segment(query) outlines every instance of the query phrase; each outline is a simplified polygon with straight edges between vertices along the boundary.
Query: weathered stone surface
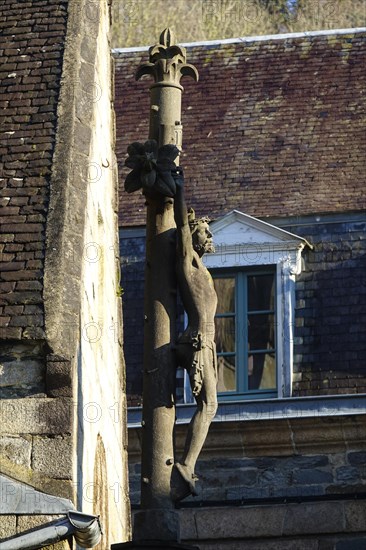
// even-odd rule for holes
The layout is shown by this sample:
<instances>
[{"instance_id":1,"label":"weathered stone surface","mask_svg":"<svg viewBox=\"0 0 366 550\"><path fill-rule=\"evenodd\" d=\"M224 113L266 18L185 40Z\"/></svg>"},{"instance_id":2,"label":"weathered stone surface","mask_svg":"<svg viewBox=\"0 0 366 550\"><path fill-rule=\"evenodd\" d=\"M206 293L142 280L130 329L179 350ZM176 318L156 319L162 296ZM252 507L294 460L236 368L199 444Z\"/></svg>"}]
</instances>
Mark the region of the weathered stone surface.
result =
<instances>
[{"instance_id":1,"label":"weathered stone surface","mask_svg":"<svg viewBox=\"0 0 366 550\"><path fill-rule=\"evenodd\" d=\"M364 550L366 545L366 537L361 537L363 538L349 538L345 540L342 540L336 543L335 548L335 550Z\"/></svg>"},{"instance_id":2,"label":"weathered stone surface","mask_svg":"<svg viewBox=\"0 0 366 550\"><path fill-rule=\"evenodd\" d=\"M43 473L55 479L72 479L72 456L73 452L71 436L57 436L59 437L47 438L33 437L32 462L32 467L35 471Z\"/></svg>"},{"instance_id":3,"label":"weathered stone surface","mask_svg":"<svg viewBox=\"0 0 366 550\"><path fill-rule=\"evenodd\" d=\"M366 532L366 523L365 502L360 500L361 501L349 501L345 502L345 513L346 529L351 532L358 531L362 531Z\"/></svg>"},{"instance_id":4,"label":"weathered stone surface","mask_svg":"<svg viewBox=\"0 0 366 550\"><path fill-rule=\"evenodd\" d=\"M16 516L12 515L2 515L0 518L0 540L4 538L7 538L12 536L16 534Z\"/></svg>"},{"instance_id":5,"label":"weathered stone surface","mask_svg":"<svg viewBox=\"0 0 366 550\"><path fill-rule=\"evenodd\" d=\"M193 544L199 542L200 548L208 548L236 549L249 548L254 550L271 549L289 549L293 550L313 548L317 550L335 550L336 544L347 541L351 544L354 539L358 543L361 537L357 534L365 531L365 524L364 503L356 501L330 501L281 505L277 504L251 507L187 509L180 510L182 540ZM356 518L353 523L352 517Z\"/></svg>"},{"instance_id":6,"label":"weathered stone surface","mask_svg":"<svg viewBox=\"0 0 366 550\"><path fill-rule=\"evenodd\" d=\"M240 541L230 540L226 541L220 540L209 542L199 542L199 546L200 550L277 550L319 550L319 541L306 539L307 540L295 539L288 540L280 539L271 540L265 539L260 539L256 541L250 540ZM326 550L331 550L328 546Z\"/></svg>"},{"instance_id":7,"label":"weathered stone surface","mask_svg":"<svg viewBox=\"0 0 366 550\"><path fill-rule=\"evenodd\" d=\"M284 519L283 528L283 535L295 535L307 533L314 533L315 534L324 533L343 532L345 525L343 503L337 502L313 502L287 506Z\"/></svg>"},{"instance_id":8,"label":"weathered stone surface","mask_svg":"<svg viewBox=\"0 0 366 550\"><path fill-rule=\"evenodd\" d=\"M180 510L180 528L181 536L183 540L190 540L194 541L198 540L198 535L196 521L195 516L196 518L196 510L187 508L188 509Z\"/></svg>"},{"instance_id":9,"label":"weathered stone surface","mask_svg":"<svg viewBox=\"0 0 366 550\"><path fill-rule=\"evenodd\" d=\"M44 370L44 363L39 361L31 360L21 360L17 361L10 361L2 364L0 372L0 398L13 398L37 394L44 393L44 382L43 378Z\"/></svg>"},{"instance_id":10,"label":"weathered stone surface","mask_svg":"<svg viewBox=\"0 0 366 550\"><path fill-rule=\"evenodd\" d=\"M72 415L73 405L70 399L62 398L36 398L32 399L3 400L0 402L1 432L5 434L58 434L71 433L72 425Z\"/></svg>"},{"instance_id":11,"label":"weathered stone surface","mask_svg":"<svg viewBox=\"0 0 366 550\"><path fill-rule=\"evenodd\" d=\"M350 483L355 483L359 481L360 479L360 473L358 469L354 467L350 466L342 466L336 470L336 477L338 481L340 481Z\"/></svg>"},{"instance_id":12,"label":"weathered stone surface","mask_svg":"<svg viewBox=\"0 0 366 550\"><path fill-rule=\"evenodd\" d=\"M134 536L136 540L151 540L156 539L156 534L158 531L161 535L161 540L175 541L177 536L179 540L179 531L180 527L179 522L179 513L174 510L152 509L148 509L146 510L141 510L134 515Z\"/></svg>"},{"instance_id":13,"label":"weathered stone surface","mask_svg":"<svg viewBox=\"0 0 366 550\"><path fill-rule=\"evenodd\" d=\"M2 343L0 353L0 397L7 399L38 395L43 396L45 391L43 378L45 366L45 346L43 342L24 341L18 342L11 341ZM14 308L24 306L10 306Z\"/></svg>"},{"instance_id":14,"label":"weathered stone surface","mask_svg":"<svg viewBox=\"0 0 366 550\"><path fill-rule=\"evenodd\" d=\"M331 473L317 469L305 469L303 470L299 470L294 472L293 478L295 483L299 484L308 485L312 484L329 483L333 482L333 477Z\"/></svg>"},{"instance_id":15,"label":"weathered stone surface","mask_svg":"<svg viewBox=\"0 0 366 550\"><path fill-rule=\"evenodd\" d=\"M348 455L348 460L350 464L355 465L366 465L366 451L359 451L355 452L350 452Z\"/></svg>"},{"instance_id":16,"label":"weathered stone surface","mask_svg":"<svg viewBox=\"0 0 366 550\"><path fill-rule=\"evenodd\" d=\"M259 536L264 526L266 531L267 536L281 536L282 532L282 528L286 512L284 507L279 506L275 508L271 507L264 507L259 511L257 507L237 508L231 508L229 514L225 509L219 508L215 508L211 510L203 510L195 515L195 520L197 527L197 532L198 540L205 539L223 539L227 537L234 538L251 538Z\"/></svg>"},{"instance_id":17,"label":"weathered stone surface","mask_svg":"<svg viewBox=\"0 0 366 550\"><path fill-rule=\"evenodd\" d=\"M46 392L49 397L72 397L72 386L71 363L70 361L56 356L48 356L47 360L46 379Z\"/></svg>"},{"instance_id":18,"label":"weathered stone surface","mask_svg":"<svg viewBox=\"0 0 366 550\"><path fill-rule=\"evenodd\" d=\"M30 466L30 462L32 445L30 439L31 438L19 437L0 437L0 456L5 456L9 460L16 464L20 464L28 467Z\"/></svg>"},{"instance_id":19,"label":"weathered stone surface","mask_svg":"<svg viewBox=\"0 0 366 550\"><path fill-rule=\"evenodd\" d=\"M226 500L246 502L251 499L266 499L275 497L290 498L308 497L329 494L362 492L366 471L363 463L364 451L347 453L346 448L363 448L365 439L362 426L366 424L363 415L355 415L352 419L340 416L331 418L330 428L327 432L327 418L296 418L290 420L276 421L276 438L270 439L268 447L263 447L264 434L274 432L272 420L261 420L262 429L258 433L258 446L256 442L254 429L250 452L244 447L242 434L249 430L251 423L246 422L214 423L197 465L197 473L200 478L198 496L192 502ZM140 443L139 438L140 428L129 430L130 472L130 495L133 503L139 503L139 453ZM291 455L282 456L284 449L283 444L282 427L289 434L289 422L293 441L301 441L300 448L294 445ZM185 426L177 425L176 430L178 444L183 445ZM355 425L360 438L355 440ZM302 448L302 454L294 454Z\"/></svg>"}]
</instances>

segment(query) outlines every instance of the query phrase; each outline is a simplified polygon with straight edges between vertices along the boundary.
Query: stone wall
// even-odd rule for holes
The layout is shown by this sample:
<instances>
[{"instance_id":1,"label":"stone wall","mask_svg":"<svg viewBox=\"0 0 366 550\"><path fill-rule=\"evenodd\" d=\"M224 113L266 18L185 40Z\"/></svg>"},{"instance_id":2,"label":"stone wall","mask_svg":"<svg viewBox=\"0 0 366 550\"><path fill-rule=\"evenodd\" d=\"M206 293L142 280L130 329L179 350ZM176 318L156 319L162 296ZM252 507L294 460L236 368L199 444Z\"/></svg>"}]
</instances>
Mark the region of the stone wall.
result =
<instances>
[{"instance_id":1,"label":"stone wall","mask_svg":"<svg viewBox=\"0 0 366 550\"><path fill-rule=\"evenodd\" d=\"M67 30L63 56L61 87L57 105L57 129L47 190L49 202L45 226L46 230L43 288L44 325L41 332L32 333L33 342L15 339L28 337L20 332L2 346L1 406L0 469L8 494L2 510L8 527L5 537L33 526L31 514L36 511L44 523L74 506L84 513L100 514L105 534L99 548L128 539L130 529L128 505L124 380L117 217L117 174L114 150L115 130L113 107L113 71L109 40L110 2L106 1L69 0L67 7ZM35 499L43 499L43 494L55 504L52 510L42 505L34 506ZM18 490L27 496L9 511Z\"/></svg>"},{"instance_id":2,"label":"stone wall","mask_svg":"<svg viewBox=\"0 0 366 550\"><path fill-rule=\"evenodd\" d=\"M274 505L229 507L225 508L220 507L181 510L181 524L183 541L199 545L200 550L240 550L244 549L255 550L360 550L365 549L366 533L365 507L364 502L346 500L336 501Z\"/></svg>"},{"instance_id":3,"label":"stone wall","mask_svg":"<svg viewBox=\"0 0 366 550\"><path fill-rule=\"evenodd\" d=\"M104 531L104 536L100 548L108 548L112 542L122 542L128 535L128 522L129 508L126 465L127 459L127 434L125 428L126 401L122 349L122 305L120 295L120 272L118 226L118 188L117 165L114 151L113 70L108 37L109 9L107 2L98 2L95 15L100 19L97 47L93 58L91 48L96 37L83 36L81 74L84 79L77 104L78 108L77 117L90 131L90 146L88 164L81 167L87 173L86 190L86 210L81 286L80 337L78 351L78 392L77 463L78 500L83 511L101 515ZM92 103L92 118L90 121L90 107L83 104L83 92L93 90Z\"/></svg>"},{"instance_id":4,"label":"stone wall","mask_svg":"<svg viewBox=\"0 0 366 550\"><path fill-rule=\"evenodd\" d=\"M211 426L206 442L197 464L196 471L200 479L198 486L198 497L186 499L193 506L202 506L216 504L239 505L244 504L315 500L319 499L357 497L364 498L366 493L366 440L365 419L363 415L326 417L319 417L315 410L313 418L286 418L282 420L264 420L233 422L214 422ZM135 505L139 503L140 480L140 442L139 429L130 429L130 480L131 502ZM183 448L186 426L178 425L176 432L179 456Z\"/></svg>"},{"instance_id":5,"label":"stone wall","mask_svg":"<svg viewBox=\"0 0 366 550\"><path fill-rule=\"evenodd\" d=\"M181 533L183 542L198 545L201 550L240 550L245 547L254 550L359 550L365 547L366 537L365 501L366 489L366 435L364 415L320 416L316 409L312 418L291 417L280 420L267 419L243 422L213 422L209 434L197 465L199 495L183 501L180 506ZM137 509L139 501L140 447L140 428L131 428L129 432L131 499ZM177 425L178 455L182 450L187 426Z\"/></svg>"}]
</instances>

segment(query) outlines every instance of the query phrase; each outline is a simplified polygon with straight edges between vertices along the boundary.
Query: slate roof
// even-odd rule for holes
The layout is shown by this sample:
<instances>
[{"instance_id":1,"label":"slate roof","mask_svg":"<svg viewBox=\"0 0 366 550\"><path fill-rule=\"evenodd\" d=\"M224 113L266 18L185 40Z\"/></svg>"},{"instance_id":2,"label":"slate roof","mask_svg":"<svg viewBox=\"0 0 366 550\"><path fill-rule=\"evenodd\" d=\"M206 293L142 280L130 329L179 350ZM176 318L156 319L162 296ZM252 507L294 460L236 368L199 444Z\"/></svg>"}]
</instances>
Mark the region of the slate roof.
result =
<instances>
[{"instance_id":1,"label":"slate roof","mask_svg":"<svg viewBox=\"0 0 366 550\"><path fill-rule=\"evenodd\" d=\"M188 78L182 80L184 88L182 116L184 153L180 162L185 170L188 202L198 213L217 218L234 209L262 218L359 211L365 209L366 149L366 115L365 100L366 78L366 28L230 40L212 43L187 45L187 60L198 68L201 80L196 84ZM149 106L149 77L135 83L134 74L137 66L148 59L147 49L116 50L115 103L117 121L117 152L121 182L120 205L120 224L124 226L139 226L145 224L144 198L137 194L127 195L122 188L126 170L123 165L127 145L133 141L143 141L147 138Z\"/></svg>"},{"instance_id":2,"label":"slate roof","mask_svg":"<svg viewBox=\"0 0 366 550\"><path fill-rule=\"evenodd\" d=\"M1 217L0 240L1 259L0 268L0 338L38 338L43 336L42 284L46 216L48 201L48 189L57 122L56 113L66 29L67 1L59 0L2 0L0 6L0 123L0 191Z\"/></svg>"}]
</instances>

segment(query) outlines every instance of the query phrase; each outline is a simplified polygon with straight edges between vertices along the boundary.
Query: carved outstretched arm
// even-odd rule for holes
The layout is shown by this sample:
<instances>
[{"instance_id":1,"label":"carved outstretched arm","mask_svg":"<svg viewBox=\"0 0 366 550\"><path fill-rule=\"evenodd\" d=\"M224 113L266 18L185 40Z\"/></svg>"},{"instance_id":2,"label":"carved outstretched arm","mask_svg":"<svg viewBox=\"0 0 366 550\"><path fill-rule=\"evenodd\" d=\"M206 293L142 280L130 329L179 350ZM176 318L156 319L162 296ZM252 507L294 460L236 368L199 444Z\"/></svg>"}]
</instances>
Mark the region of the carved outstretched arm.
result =
<instances>
[{"instance_id":1,"label":"carved outstretched arm","mask_svg":"<svg viewBox=\"0 0 366 550\"><path fill-rule=\"evenodd\" d=\"M174 200L174 215L177 228L177 243L178 253L183 260L191 260L193 255L192 238L188 220L188 213L184 195L184 180L183 171L178 167L173 175L176 185L176 194Z\"/></svg>"}]
</instances>

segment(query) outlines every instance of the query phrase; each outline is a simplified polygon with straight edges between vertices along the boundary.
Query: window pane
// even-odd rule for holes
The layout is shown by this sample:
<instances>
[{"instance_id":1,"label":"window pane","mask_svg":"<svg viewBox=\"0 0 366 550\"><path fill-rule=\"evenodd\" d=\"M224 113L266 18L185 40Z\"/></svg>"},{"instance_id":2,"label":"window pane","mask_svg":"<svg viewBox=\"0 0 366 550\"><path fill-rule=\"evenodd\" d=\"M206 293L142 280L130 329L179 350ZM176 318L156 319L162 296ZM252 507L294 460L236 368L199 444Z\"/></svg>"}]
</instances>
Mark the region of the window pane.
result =
<instances>
[{"instance_id":1,"label":"window pane","mask_svg":"<svg viewBox=\"0 0 366 550\"><path fill-rule=\"evenodd\" d=\"M248 276L248 307L249 311L274 310L274 274L256 275Z\"/></svg>"},{"instance_id":2,"label":"window pane","mask_svg":"<svg viewBox=\"0 0 366 550\"><path fill-rule=\"evenodd\" d=\"M276 366L275 355L271 352L266 354L259 354L249 355L248 360L248 386L249 390L253 390L276 389Z\"/></svg>"},{"instance_id":3,"label":"window pane","mask_svg":"<svg viewBox=\"0 0 366 550\"><path fill-rule=\"evenodd\" d=\"M235 313L235 278L218 278L214 277L214 284L217 295L218 301L217 310L217 314L230 313Z\"/></svg>"},{"instance_id":4,"label":"window pane","mask_svg":"<svg viewBox=\"0 0 366 550\"><path fill-rule=\"evenodd\" d=\"M217 391L219 392L236 391L236 378L235 359L235 355L228 356L218 356L218 380Z\"/></svg>"},{"instance_id":5,"label":"window pane","mask_svg":"<svg viewBox=\"0 0 366 550\"><path fill-rule=\"evenodd\" d=\"M270 349L274 348L274 314L252 314L248 316L248 344L249 350L253 350Z\"/></svg>"},{"instance_id":6,"label":"window pane","mask_svg":"<svg viewBox=\"0 0 366 550\"><path fill-rule=\"evenodd\" d=\"M235 317L215 317L215 339L216 343L217 353L228 352L235 352Z\"/></svg>"}]
</instances>

